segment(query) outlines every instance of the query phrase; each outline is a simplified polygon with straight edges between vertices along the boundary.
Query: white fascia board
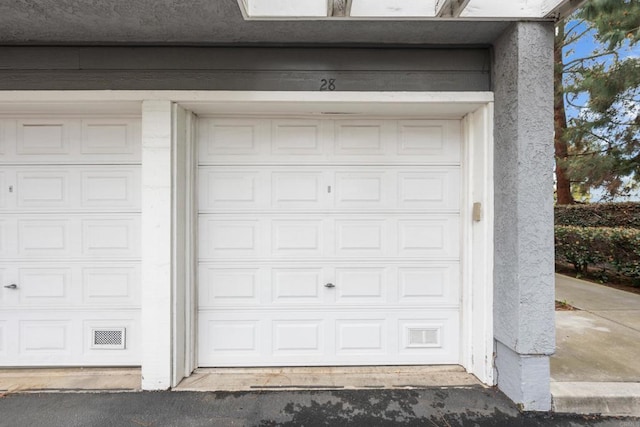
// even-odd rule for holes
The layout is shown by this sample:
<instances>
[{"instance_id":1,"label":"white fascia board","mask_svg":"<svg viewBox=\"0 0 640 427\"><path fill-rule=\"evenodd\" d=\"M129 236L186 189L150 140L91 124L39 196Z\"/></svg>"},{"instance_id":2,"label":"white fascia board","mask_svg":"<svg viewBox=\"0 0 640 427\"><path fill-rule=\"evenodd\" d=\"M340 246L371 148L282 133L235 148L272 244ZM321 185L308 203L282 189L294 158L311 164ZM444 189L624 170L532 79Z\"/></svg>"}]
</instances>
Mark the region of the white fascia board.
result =
<instances>
[{"instance_id":1,"label":"white fascia board","mask_svg":"<svg viewBox=\"0 0 640 427\"><path fill-rule=\"evenodd\" d=\"M328 13L328 0L242 0L249 17L289 17L293 18L316 17L327 17Z\"/></svg>"},{"instance_id":2,"label":"white fascia board","mask_svg":"<svg viewBox=\"0 0 640 427\"><path fill-rule=\"evenodd\" d=\"M543 16L551 18L564 18L568 16L584 4L587 0L543 0L542 5L542 12Z\"/></svg>"},{"instance_id":3,"label":"white fascia board","mask_svg":"<svg viewBox=\"0 0 640 427\"><path fill-rule=\"evenodd\" d=\"M413 19L425 19L459 17L470 20L498 19L505 20L562 18L567 16L583 4L586 0L352 0L350 18L357 19L396 19L400 18ZM237 0L246 19L331 19L329 0Z\"/></svg>"},{"instance_id":4,"label":"white fascia board","mask_svg":"<svg viewBox=\"0 0 640 427\"><path fill-rule=\"evenodd\" d=\"M459 16L466 18L542 18L542 4L543 0L471 0L467 6Z\"/></svg>"},{"instance_id":5,"label":"white fascia board","mask_svg":"<svg viewBox=\"0 0 640 427\"><path fill-rule=\"evenodd\" d=\"M435 17L436 0L353 0L351 8L351 17Z\"/></svg>"}]
</instances>

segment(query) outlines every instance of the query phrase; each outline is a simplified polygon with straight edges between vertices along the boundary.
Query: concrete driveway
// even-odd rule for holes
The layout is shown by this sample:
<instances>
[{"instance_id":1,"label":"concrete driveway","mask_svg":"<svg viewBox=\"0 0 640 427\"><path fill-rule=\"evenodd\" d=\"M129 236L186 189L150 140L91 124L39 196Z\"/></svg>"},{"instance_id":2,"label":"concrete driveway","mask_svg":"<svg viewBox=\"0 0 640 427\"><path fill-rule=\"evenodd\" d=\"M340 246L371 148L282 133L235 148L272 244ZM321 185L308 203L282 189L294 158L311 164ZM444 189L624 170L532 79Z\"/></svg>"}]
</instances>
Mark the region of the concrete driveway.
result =
<instances>
[{"instance_id":1,"label":"concrete driveway","mask_svg":"<svg viewBox=\"0 0 640 427\"><path fill-rule=\"evenodd\" d=\"M556 326L557 348L556 353L551 359L552 392L555 412L592 413L640 416L640 324L640 295L614 289L561 275L556 275L556 300L564 302L578 309L574 311L556 311Z\"/></svg>"}]
</instances>

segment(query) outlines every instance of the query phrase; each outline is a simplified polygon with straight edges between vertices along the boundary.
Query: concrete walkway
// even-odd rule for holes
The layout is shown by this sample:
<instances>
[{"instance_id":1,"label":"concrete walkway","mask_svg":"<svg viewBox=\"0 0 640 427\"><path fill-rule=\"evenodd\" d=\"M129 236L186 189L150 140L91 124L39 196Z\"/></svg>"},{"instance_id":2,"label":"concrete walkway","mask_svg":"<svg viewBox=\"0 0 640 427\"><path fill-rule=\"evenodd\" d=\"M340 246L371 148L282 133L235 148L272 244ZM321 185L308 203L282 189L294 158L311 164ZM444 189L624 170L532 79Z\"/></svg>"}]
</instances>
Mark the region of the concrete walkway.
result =
<instances>
[{"instance_id":1,"label":"concrete walkway","mask_svg":"<svg viewBox=\"0 0 640 427\"><path fill-rule=\"evenodd\" d=\"M640 295L614 289L561 275L556 275L556 299L579 309L575 311L556 311L556 326L557 348L556 353L551 359L552 392L555 412L594 413L640 416L640 338Z\"/></svg>"}]
</instances>

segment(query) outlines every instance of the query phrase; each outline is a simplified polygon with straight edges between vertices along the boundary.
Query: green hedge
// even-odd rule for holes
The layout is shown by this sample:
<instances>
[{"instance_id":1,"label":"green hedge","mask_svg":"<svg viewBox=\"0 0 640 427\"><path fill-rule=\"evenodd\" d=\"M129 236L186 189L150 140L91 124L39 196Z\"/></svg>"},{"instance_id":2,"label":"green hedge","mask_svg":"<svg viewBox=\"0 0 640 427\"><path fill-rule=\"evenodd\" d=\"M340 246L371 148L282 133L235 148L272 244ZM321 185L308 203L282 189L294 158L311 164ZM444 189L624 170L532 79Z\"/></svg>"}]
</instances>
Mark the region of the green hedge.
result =
<instances>
[{"instance_id":1,"label":"green hedge","mask_svg":"<svg viewBox=\"0 0 640 427\"><path fill-rule=\"evenodd\" d=\"M629 202L625 203L600 203L580 205L555 206L555 225L564 226L599 227L619 227L636 228L640 229L640 203L636 202Z\"/></svg>"},{"instance_id":2,"label":"green hedge","mask_svg":"<svg viewBox=\"0 0 640 427\"><path fill-rule=\"evenodd\" d=\"M586 275L588 266L595 266L600 267L602 271L611 270L618 274L629 277L634 285L640 286L640 229L622 228L595 227L555 226L555 239L556 261L567 263L573 265L576 271Z\"/></svg>"}]
</instances>

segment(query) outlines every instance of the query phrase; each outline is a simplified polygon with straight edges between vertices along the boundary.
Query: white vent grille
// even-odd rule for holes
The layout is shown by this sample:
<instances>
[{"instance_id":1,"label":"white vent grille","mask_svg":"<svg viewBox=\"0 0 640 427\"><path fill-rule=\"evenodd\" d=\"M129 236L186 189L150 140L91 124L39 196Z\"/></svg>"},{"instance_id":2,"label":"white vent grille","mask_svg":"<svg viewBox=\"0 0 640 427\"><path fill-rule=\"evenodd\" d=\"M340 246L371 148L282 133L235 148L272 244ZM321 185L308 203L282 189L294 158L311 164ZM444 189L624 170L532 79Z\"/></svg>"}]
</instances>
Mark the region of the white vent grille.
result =
<instances>
[{"instance_id":1,"label":"white vent grille","mask_svg":"<svg viewBox=\"0 0 640 427\"><path fill-rule=\"evenodd\" d=\"M91 348L96 349L125 349L126 339L126 328L93 328L91 331Z\"/></svg>"},{"instance_id":2,"label":"white vent grille","mask_svg":"<svg viewBox=\"0 0 640 427\"><path fill-rule=\"evenodd\" d=\"M408 328L408 335L409 338L408 343L408 347L436 347L440 346L440 328Z\"/></svg>"}]
</instances>

